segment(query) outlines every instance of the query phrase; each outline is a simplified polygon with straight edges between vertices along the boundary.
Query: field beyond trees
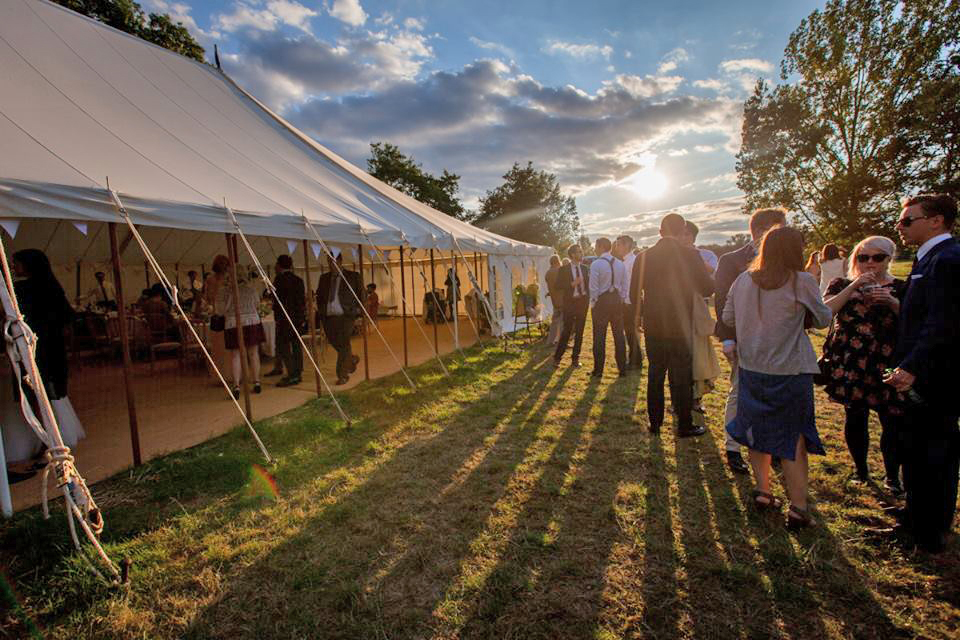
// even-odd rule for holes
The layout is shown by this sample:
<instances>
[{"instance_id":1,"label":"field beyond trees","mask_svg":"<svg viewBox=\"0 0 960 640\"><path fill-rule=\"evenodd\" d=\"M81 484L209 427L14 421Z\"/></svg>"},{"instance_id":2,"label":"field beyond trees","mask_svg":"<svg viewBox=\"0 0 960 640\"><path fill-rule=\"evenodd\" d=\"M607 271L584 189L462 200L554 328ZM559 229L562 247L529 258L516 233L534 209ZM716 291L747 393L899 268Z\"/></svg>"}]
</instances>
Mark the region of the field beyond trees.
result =
<instances>
[{"instance_id":1,"label":"field beyond trees","mask_svg":"<svg viewBox=\"0 0 960 640\"><path fill-rule=\"evenodd\" d=\"M554 369L542 344L524 350L515 341L509 354L494 346L470 350L448 379L430 364L412 371L420 389L415 394L395 375L342 394L348 413L361 418L350 428L334 423L328 402L318 401L257 425L278 463L268 469L276 484L265 481L255 447L243 430L145 465L93 488L106 517L105 543L112 558L133 560L130 589L113 590L95 581L72 552L61 512L44 522L36 509L0 527L0 565L5 577L0 637L99 638L596 638L956 638L960 627L960 548L956 542L939 558L913 550L870 530L891 526L879 508L890 500L880 487L855 484L843 442L842 411L818 393L819 424L829 455L812 458L811 485L821 527L792 536L775 516L760 516L748 506L751 480L731 474L725 465L721 419L726 379L708 399L710 433L699 439L676 440L667 425L659 438L648 434L645 412L645 376L589 378L589 367ZM870 463L877 481L882 481L876 429Z\"/></svg>"}]
</instances>

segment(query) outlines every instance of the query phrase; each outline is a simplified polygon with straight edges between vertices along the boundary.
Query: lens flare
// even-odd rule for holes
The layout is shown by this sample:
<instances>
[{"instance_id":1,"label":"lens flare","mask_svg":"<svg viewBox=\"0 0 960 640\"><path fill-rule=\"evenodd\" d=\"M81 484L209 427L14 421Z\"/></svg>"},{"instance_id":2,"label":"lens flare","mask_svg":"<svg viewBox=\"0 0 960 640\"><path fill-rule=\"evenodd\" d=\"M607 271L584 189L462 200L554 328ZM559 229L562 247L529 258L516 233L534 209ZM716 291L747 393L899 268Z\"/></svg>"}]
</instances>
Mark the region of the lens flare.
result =
<instances>
[{"instance_id":1,"label":"lens flare","mask_svg":"<svg viewBox=\"0 0 960 640\"><path fill-rule=\"evenodd\" d=\"M268 473L261 465L254 464L251 469L248 493L253 496L266 497L275 500L279 498L279 488L275 478Z\"/></svg>"}]
</instances>

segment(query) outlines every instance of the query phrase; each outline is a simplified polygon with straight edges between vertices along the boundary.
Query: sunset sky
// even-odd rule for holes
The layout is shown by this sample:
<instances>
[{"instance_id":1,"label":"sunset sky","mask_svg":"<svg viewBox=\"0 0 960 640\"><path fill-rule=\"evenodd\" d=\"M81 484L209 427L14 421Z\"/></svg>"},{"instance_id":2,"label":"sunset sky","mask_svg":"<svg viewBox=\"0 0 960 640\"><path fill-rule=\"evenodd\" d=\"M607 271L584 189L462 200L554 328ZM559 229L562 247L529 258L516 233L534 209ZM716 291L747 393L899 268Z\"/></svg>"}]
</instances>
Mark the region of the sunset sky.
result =
<instances>
[{"instance_id":1,"label":"sunset sky","mask_svg":"<svg viewBox=\"0 0 960 640\"><path fill-rule=\"evenodd\" d=\"M322 2L279 0L186 0L141 0L145 10L167 12L187 26L213 57L213 43L219 44L224 71L260 99L328 147L364 168L371 141L391 141L435 174L445 168L461 175L462 196L468 208L475 208L483 192L496 186L515 160L557 173L565 190L576 197L582 223L589 234L631 232L641 241L652 238L662 212L674 209L702 225L700 243L716 242L747 228L734 173L742 103L759 76L776 81L786 39L804 17L824 3L810 0L625 2L489 1L485 2L329 0Z\"/></svg>"}]
</instances>

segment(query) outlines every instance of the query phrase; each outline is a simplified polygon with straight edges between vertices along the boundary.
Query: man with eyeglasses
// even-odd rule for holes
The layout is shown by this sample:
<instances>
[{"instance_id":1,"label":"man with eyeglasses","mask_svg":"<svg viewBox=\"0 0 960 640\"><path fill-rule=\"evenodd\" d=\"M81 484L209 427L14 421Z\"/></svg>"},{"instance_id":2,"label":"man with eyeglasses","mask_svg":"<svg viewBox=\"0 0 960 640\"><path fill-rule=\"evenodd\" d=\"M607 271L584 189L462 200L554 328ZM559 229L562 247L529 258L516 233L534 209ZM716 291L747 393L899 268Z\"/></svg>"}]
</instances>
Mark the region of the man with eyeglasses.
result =
<instances>
[{"instance_id":1,"label":"man with eyeglasses","mask_svg":"<svg viewBox=\"0 0 960 640\"><path fill-rule=\"evenodd\" d=\"M904 456L904 480L907 493L906 525L921 548L934 553L943 552L952 525L956 506L960 468L960 403L956 402L956 368L960 362L960 245L951 235L957 214L957 202L948 194L923 194L906 199L896 227L905 244L919 247L900 311L899 335L893 361L899 364L884 380L912 400L901 431Z\"/></svg>"}]
</instances>

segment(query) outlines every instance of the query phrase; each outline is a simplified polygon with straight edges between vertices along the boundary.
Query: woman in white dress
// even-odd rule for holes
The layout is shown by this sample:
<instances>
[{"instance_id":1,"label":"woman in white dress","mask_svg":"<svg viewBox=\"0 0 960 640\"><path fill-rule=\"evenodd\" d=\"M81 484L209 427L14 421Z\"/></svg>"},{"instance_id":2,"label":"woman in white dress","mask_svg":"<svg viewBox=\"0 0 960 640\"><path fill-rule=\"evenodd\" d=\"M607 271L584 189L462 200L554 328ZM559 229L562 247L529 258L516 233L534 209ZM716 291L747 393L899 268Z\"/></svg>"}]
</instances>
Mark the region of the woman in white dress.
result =
<instances>
[{"instance_id":1,"label":"woman in white dress","mask_svg":"<svg viewBox=\"0 0 960 640\"><path fill-rule=\"evenodd\" d=\"M825 293L828 287L835 279L844 277L845 272L844 267L844 261L839 248L836 244L830 243L824 245L820 253L819 260L819 287L821 296Z\"/></svg>"}]
</instances>

